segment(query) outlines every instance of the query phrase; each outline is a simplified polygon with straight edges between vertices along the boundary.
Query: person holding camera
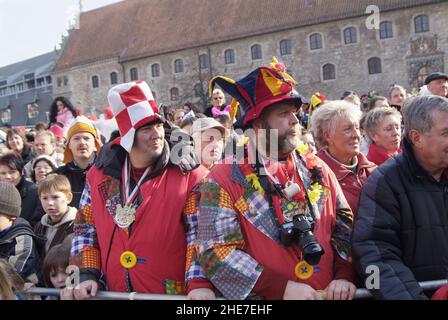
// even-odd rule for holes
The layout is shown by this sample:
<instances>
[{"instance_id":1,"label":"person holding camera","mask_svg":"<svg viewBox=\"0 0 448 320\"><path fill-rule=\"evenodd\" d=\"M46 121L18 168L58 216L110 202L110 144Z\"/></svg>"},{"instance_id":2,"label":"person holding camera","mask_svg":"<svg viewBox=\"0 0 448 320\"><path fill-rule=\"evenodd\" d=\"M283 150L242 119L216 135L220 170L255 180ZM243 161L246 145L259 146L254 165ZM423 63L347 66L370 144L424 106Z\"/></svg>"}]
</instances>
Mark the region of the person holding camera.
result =
<instances>
[{"instance_id":1,"label":"person holding camera","mask_svg":"<svg viewBox=\"0 0 448 320\"><path fill-rule=\"evenodd\" d=\"M228 299L246 299L259 298L272 299L345 300L354 298L356 288L353 284L354 275L351 263L350 244L352 213L333 172L300 141L301 129L296 114L304 99L294 89L295 80L285 72L285 66L274 60L270 67L260 67L238 82L220 76L212 79L212 87L216 84L239 101L244 114L236 123L236 127L245 129L249 136L248 143L239 149L234 146L234 154L212 168L209 174L197 190L196 201L188 210L186 218L189 228L186 280L189 299L213 299L219 294Z\"/></svg>"}]
</instances>

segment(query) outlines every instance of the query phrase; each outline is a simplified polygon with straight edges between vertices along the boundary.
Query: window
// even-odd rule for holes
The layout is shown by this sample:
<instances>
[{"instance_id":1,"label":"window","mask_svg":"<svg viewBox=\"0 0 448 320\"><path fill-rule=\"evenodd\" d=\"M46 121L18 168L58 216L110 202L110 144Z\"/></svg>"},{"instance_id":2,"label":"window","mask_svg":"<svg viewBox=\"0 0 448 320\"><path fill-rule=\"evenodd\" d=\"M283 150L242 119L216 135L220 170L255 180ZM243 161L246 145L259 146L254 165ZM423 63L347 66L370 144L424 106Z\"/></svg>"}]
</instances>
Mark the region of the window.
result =
<instances>
[{"instance_id":1,"label":"window","mask_svg":"<svg viewBox=\"0 0 448 320\"><path fill-rule=\"evenodd\" d=\"M392 22L388 21L385 21L380 23L380 39L385 39L394 37L393 36L393 27Z\"/></svg>"},{"instance_id":2,"label":"window","mask_svg":"<svg viewBox=\"0 0 448 320\"><path fill-rule=\"evenodd\" d=\"M24 80L33 80L34 78L34 73L29 73L24 75Z\"/></svg>"},{"instance_id":3,"label":"window","mask_svg":"<svg viewBox=\"0 0 448 320\"><path fill-rule=\"evenodd\" d=\"M423 86L425 81L426 77L433 73L435 71L430 67L422 67L418 72L417 79L417 83L418 87L419 87Z\"/></svg>"},{"instance_id":4,"label":"window","mask_svg":"<svg viewBox=\"0 0 448 320\"><path fill-rule=\"evenodd\" d=\"M34 79L32 80L30 80L26 82L26 85L27 89L31 89L35 88L35 83Z\"/></svg>"},{"instance_id":5,"label":"window","mask_svg":"<svg viewBox=\"0 0 448 320\"><path fill-rule=\"evenodd\" d=\"M2 80L4 81L0 81L0 87L8 85L7 84L7 80Z\"/></svg>"},{"instance_id":6,"label":"window","mask_svg":"<svg viewBox=\"0 0 448 320\"><path fill-rule=\"evenodd\" d=\"M0 88L0 96L3 96L7 94L7 87L2 87L4 88Z\"/></svg>"},{"instance_id":7,"label":"window","mask_svg":"<svg viewBox=\"0 0 448 320\"><path fill-rule=\"evenodd\" d=\"M428 32L430 30L429 27L429 19L427 15L420 15L414 18L415 32L416 33Z\"/></svg>"},{"instance_id":8,"label":"window","mask_svg":"<svg viewBox=\"0 0 448 320\"><path fill-rule=\"evenodd\" d=\"M209 58L207 54L201 54L199 57L199 69L201 70L208 69L209 67Z\"/></svg>"},{"instance_id":9,"label":"window","mask_svg":"<svg viewBox=\"0 0 448 320\"><path fill-rule=\"evenodd\" d=\"M99 86L99 80L98 76L94 75L96 76L92 76L91 81L92 79L92 88L98 88Z\"/></svg>"},{"instance_id":10,"label":"window","mask_svg":"<svg viewBox=\"0 0 448 320\"><path fill-rule=\"evenodd\" d=\"M131 81L135 81L138 80L139 76L138 78L138 72L137 68L131 68L130 71L130 79Z\"/></svg>"},{"instance_id":11,"label":"window","mask_svg":"<svg viewBox=\"0 0 448 320\"><path fill-rule=\"evenodd\" d=\"M11 120L11 110L9 107L5 109L1 112L1 119L3 123L9 123Z\"/></svg>"},{"instance_id":12,"label":"window","mask_svg":"<svg viewBox=\"0 0 448 320\"><path fill-rule=\"evenodd\" d=\"M28 114L28 118L30 119L34 119L34 118L38 117L39 113L39 107L37 103L32 103L27 105Z\"/></svg>"},{"instance_id":13,"label":"window","mask_svg":"<svg viewBox=\"0 0 448 320\"><path fill-rule=\"evenodd\" d=\"M68 84L68 77L66 76L63 77L63 82L64 86L67 86Z\"/></svg>"},{"instance_id":14,"label":"window","mask_svg":"<svg viewBox=\"0 0 448 320\"><path fill-rule=\"evenodd\" d=\"M292 52L292 48L291 41L289 40L284 40L280 41L280 53L282 56L285 55L290 55Z\"/></svg>"},{"instance_id":15,"label":"window","mask_svg":"<svg viewBox=\"0 0 448 320\"><path fill-rule=\"evenodd\" d=\"M12 86L9 86L9 90L10 94L14 94L16 90L16 88L13 84Z\"/></svg>"},{"instance_id":16,"label":"window","mask_svg":"<svg viewBox=\"0 0 448 320\"><path fill-rule=\"evenodd\" d=\"M225 64L234 64L235 62L235 53L233 49L228 49L224 52L225 60Z\"/></svg>"},{"instance_id":17,"label":"window","mask_svg":"<svg viewBox=\"0 0 448 320\"><path fill-rule=\"evenodd\" d=\"M199 83L195 85L194 88L195 93L195 97L201 97L202 95L202 85Z\"/></svg>"},{"instance_id":18,"label":"window","mask_svg":"<svg viewBox=\"0 0 448 320\"><path fill-rule=\"evenodd\" d=\"M47 76L46 78L46 82L47 84L51 84L52 82L52 80L51 76Z\"/></svg>"},{"instance_id":19,"label":"window","mask_svg":"<svg viewBox=\"0 0 448 320\"><path fill-rule=\"evenodd\" d=\"M323 80L331 80L336 79L335 65L328 63L330 64L325 64L322 69L323 69Z\"/></svg>"},{"instance_id":20,"label":"window","mask_svg":"<svg viewBox=\"0 0 448 320\"><path fill-rule=\"evenodd\" d=\"M252 60L257 60L262 59L262 50L261 45L257 44L256 44L251 47L251 54Z\"/></svg>"},{"instance_id":21,"label":"window","mask_svg":"<svg viewBox=\"0 0 448 320\"><path fill-rule=\"evenodd\" d=\"M368 66L369 74L377 74L382 73L381 61L380 58L375 57L368 59Z\"/></svg>"},{"instance_id":22,"label":"window","mask_svg":"<svg viewBox=\"0 0 448 320\"><path fill-rule=\"evenodd\" d=\"M44 86L45 84L45 78L41 77L43 78L38 78L37 81L37 86L40 87Z\"/></svg>"},{"instance_id":23,"label":"window","mask_svg":"<svg viewBox=\"0 0 448 320\"><path fill-rule=\"evenodd\" d=\"M357 35L356 28L354 27L349 27L345 29L344 30L344 43L347 44L352 44L357 42Z\"/></svg>"},{"instance_id":24,"label":"window","mask_svg":"<svg viewBox=\"0 0 448 320\"><path fill-rule=\"evenodd\" d=\"M177 59L176 61L175 59L174 65L175 69L175 73L179 73L184 72L184 67L183 60L181 59Z\"/></svg>"},{"instance_id":25,"label":"window","mask_svg":"<svg viewBox=\"0 0 448 320\"><path fill-rule=\"evenodd\" d=\"M57 80L57 86L60 87L62 86L62 78L58 77Z\"/></svg>"},{"instance_id":26,"label":"window","mask_svg":"<svg viewBox=\"0 0 448 320\"><path fill-rule=\"evenodd\" d=\"M23 83L19 83L18 85L17 83L17 88L19 92L24 90L24 84Z\"/></svg>"},{"instance_id":27,"label":"window","mask_svg":"<svg viewBox=\"0 0 448 320\"><path fill-rule=\"evenodd\" d=\"M157 64L152 64L151 67L151 73L152 77L159 77L160 75L160 65L156 63Z\"/></svg>"},{"instance_id":28,"label":"window","mask_svg":"<svg viewBox=\"0 0 448 320\"><path fill-rule=\"evenodd\" d=\"M117 72L111 72L110 75L110 82L113 86L113 84L117 84L118 82L118 76Z\"/></svg>"},{"instance_id":29,"label":"window","mask_svg":"<svg viewBox=\"0 0 448 320\"><path fill-rule=\"evenodd\" d=\"M170 89L170 95L171 101L177 101L179 98L179 89L174 87Z\"/></svg>"},{"instance_id":30,"label":"window","mask_svg":"<svg viewBox=\"0 0 448 320\"><path fill-rule=\"evenodd\" d=\"M315 33L311 35L310 36L310 49L313 50L321 49L322 47L322 37L320 34L316 33Z\"/></svg>"}]
</instances>

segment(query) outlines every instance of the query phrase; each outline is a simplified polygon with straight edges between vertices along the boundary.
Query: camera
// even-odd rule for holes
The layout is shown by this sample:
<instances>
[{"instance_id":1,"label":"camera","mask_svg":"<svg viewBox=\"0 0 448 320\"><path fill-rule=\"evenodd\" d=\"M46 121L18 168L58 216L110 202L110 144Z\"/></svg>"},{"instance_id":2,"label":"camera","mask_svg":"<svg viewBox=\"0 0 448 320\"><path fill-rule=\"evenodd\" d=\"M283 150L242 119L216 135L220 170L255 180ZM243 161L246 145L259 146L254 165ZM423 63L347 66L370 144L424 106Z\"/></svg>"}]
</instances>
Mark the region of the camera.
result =
<instances>
[{"instance_id":1,"label":"camera","mask_svg":"<svg viewBox=\"0 0 448 320\"><path fill-rule=\"evenodd\" d=\"M284 223L280 227L280 240L283 245L288 246L295 242L301 250L305 261L311 265L317 265L319 262L321 257L325 252L316 239L312 231L314 226L314 222L312 218L309 218L302 214L293 216L292 221Z\"/></svg>"}]
</instances>

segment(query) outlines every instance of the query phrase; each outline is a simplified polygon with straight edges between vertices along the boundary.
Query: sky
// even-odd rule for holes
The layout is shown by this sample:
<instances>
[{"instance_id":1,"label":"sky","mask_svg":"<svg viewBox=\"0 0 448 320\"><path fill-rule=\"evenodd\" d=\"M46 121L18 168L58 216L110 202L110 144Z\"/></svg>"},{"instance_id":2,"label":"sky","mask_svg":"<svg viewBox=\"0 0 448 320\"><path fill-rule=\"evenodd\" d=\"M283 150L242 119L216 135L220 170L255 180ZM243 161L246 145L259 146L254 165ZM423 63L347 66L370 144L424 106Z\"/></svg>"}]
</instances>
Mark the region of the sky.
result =
<instances>
[{"instance_id":1,"label":"sky","mask_svg":"<svg viewBox=\"0 0 448 320\"><path fill-rule=\"evenodd\" d=\"M79 10L79 0L0 0L0 67L24 60L52 51L61 41L61 36L65 33L68 28L70 21L77 21L73 18ZM121 1L122 0L82 0L83 11L88 11L100 7Z\"/></svg>"}]
</instances>

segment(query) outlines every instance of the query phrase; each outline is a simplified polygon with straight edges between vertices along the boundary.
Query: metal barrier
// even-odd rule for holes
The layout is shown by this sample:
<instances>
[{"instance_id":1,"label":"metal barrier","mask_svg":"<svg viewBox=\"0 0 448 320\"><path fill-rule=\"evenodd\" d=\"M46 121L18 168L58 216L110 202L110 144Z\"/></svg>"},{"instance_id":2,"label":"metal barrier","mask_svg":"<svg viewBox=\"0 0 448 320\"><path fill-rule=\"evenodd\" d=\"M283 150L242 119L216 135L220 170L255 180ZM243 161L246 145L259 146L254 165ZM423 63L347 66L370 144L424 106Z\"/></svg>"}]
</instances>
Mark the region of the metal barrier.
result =
<instances>
[{"instance_id":1,"label":"metal barrier","mask_svg":"<svg viewBox=\"0 0 448 320\"><path fill-rule=\"evenodd\" d=\"M120 292L98 291L95 299L106 300L186 300L188 297L181 295L170 295L156 294L128 293ZM59 296L60 289L41 288L37 287L32 287L26 292L34 295L51 296ZM435 280L433 281L419 282L420 287L425 291L435 290L445 285L448 285L448 280ZM372 298L372 296L367 289L356 289L355 299L361 299ZM217 300L225 300L220 298Z\"/></svg>"},{"instance_id":2,"label":"metal barrier","mask_svg":"<svg viewBox=\"0 0 448 320\"><path fill-rule=\"evenodd\" d=\"M448 285L448 279L444 280L437 280L431 281L419 282L419 284L423 291L428 291L435 290L445 285ZM361 299L372 298L372 296L369 291L370 290L364 289L356 289L355 299Z\"/></svg>"}]
</instances>

